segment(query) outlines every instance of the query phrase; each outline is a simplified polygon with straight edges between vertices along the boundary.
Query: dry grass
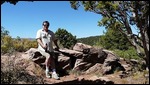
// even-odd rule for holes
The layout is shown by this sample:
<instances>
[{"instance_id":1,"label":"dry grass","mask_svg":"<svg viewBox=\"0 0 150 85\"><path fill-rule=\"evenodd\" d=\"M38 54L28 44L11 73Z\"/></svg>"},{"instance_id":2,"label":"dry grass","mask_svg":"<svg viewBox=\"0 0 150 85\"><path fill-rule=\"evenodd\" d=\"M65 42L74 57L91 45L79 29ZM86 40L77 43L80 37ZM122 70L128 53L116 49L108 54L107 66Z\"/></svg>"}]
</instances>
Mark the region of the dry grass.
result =
<instances>
[{"instance_id":1,"label":"dry grass","mask_svg":"<svg viewBox=\"0 0 150 85\"><path fill-rule=\"evenodd\" d=\"M33 70L36 76L45 76L45 74L44 71L45 73L44 69L43 69L39 66L35 64L35 69Z\"/></svg>"},{"instance_id":2,"label":"dry grass","mask_svg":"<svg viewBox=\"0 0 150 85\"><path fill-rule=\"evenodd\" d=\"M69 70L68 73L70 74L74 74L72 75L78 76L83 75L83 71L73 70Z\"/></svg>"},{"instance_id":3,"label":"dry grass","mask_svg":"<svg viewBox=\"0 0 150 85\"><path fill-rule=\"evenodd\" d=\"M116 83L114 84L149 84L149 78L147 78L144 76L148 73L144 71L140 72L138 71L134 73L127 77L123 78L116 77L119 75L117 73L113 74L112 75L116 78L112 78L110 79Z\"/></svg>"}]
</instances>

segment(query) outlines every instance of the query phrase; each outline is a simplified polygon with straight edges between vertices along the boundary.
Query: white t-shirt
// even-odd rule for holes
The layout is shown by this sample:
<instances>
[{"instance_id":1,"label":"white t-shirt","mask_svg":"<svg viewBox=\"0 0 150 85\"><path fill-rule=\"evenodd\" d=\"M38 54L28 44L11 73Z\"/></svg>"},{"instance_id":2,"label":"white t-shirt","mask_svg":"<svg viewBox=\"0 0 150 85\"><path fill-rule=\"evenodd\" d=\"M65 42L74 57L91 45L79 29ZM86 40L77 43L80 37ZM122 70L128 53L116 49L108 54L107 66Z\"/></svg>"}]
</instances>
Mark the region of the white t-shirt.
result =
<instances>
[{"instance_id":1,"label":"white t-shirt","mask_svg":"<svg viewBox=\"0 0 150 85\"><path fill-rule=\"evenodd\" d=\"M54 41L56 39L54 33L52 31L48 30L48 32L46 32L42 29L41 29L37 31L36 39L39 39L37 38L41 39L42 42L45 46L47 43L48 48L47 46L47 51L52 52L53 52L52 41ZM38 50L44 51L46 50L42 48L40 44L38 44Z\"/></svg>"}]
</instances>

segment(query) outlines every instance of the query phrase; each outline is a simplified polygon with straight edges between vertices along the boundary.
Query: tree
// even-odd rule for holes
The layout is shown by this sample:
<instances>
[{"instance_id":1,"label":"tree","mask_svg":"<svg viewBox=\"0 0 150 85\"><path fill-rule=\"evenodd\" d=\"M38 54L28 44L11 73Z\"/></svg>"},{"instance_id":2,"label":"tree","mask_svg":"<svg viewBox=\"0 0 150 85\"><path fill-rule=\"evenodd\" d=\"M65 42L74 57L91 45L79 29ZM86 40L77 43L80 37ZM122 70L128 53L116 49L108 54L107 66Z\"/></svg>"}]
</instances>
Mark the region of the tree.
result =
<instances>
[{"instance_id":1,"label":"tree","mask_svg":"<svg viewBox=\"0 0 150 85\"><path fill-rule=\"evenodd\" d=\"M21 39L18 35L16 38L16 40L21 41Z\"/></svg>"},{"instance_id":2,"label":"tree","mask_svg":"<svg viewBox=\"0 0 150 85\"><path fill-rule=\"evenodd\" d=\"M13 44L13 38L12 40L11 36L7 35L6 36L5 35L1 41L4 43L2 44L1 45L1 51L2 55L4 53L12 53L14 51L13 48L14 47Z\"/></svg>"},{"instance_id":3,"label":"tree","mask_svg":"<svg viewBox=\"0 0 150 85\"><path fill-rule=\"evenodd\" d=\"M71 46L74 46L77 41L76 38L76 36L74 36L66 30L64 29L59 28L55 33L56 36L59 40L61 45L66 48L71 48Z\"/></svg>"},{"instance_id":4,"label":"tree","mask_svg":"<svg viewBox=\"0 0 150 85\"><path fill-rule=\"evenodd\" d=\"M1 44L3 44L3 40L4 36L9 35L9 31L7 30L5 30L5 28L1 26Z\"/></svg>"},{"instance_id":5,"label":"tree","mask_svg":"<svg viewBox=\"0 0 150 85\"><path fill-rule=\"evenodd\" d=\"M86 12L87 11L88 11L96 13L102 15L103 17L101 21L99 21L99 25L101 26L105 26L107 28L118 28L118 30L126 36L129 41L135 48L139 56L143 58L146 62L149 69L149 37L148 33L149 29L149 1L70 1L71 7L77 10L80 5L83 5ZM132 28L131 30L131 26L136 26L139 32L139 36L138 34L134 34ZM143 54L141 48L144 49L144 53Z\"/></svg>"},{"instance_id":6,"label":"tree","mask_svg":"<svg viewBox=\"0 0 150 85\"><path fill-rule=\"evenodd\" d=\"M9 31L7 30L5 30L5 28L1 26L1 38L6 35L9 35Z\"/></svg>"},{"instance_id":7,"label":"tree","mask_svg":"<svg viewBox=\"0 0 150 85\"><path fill-rule=\"evenodd\" d=\"M123 34L118 31L120 30L114 29L109 28L109 30L108 28L105 34L101 36L99 44L100 43L104 48L109 49L115 49L124 50L128 50L128 49L131 45L127 40L126 36L125 38Z\"/></svg>"}]
</instances>

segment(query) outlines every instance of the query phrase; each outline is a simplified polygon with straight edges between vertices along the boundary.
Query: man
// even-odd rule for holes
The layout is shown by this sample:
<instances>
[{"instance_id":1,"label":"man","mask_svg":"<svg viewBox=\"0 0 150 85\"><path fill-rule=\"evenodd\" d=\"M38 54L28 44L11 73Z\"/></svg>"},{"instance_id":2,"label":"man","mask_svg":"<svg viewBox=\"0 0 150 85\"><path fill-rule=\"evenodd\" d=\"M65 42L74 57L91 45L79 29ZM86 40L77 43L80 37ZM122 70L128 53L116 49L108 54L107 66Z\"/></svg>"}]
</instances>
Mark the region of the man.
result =
<instances>
[{"instance_id":1,"label":"man","mask_svg":"<svg viewBox=\"0 0 150 85\"><path fill-rule=\"evenodd\" d=\"M56 40L54 33L48 29L50 24L49 23L48 21L44 21L42 25L43 25L43 28L37 31L36 39L38 43L38 49L41 54L46 57L45 64L46 64L46 68L45 73L46 73L46 77L49 78L51 77L49 73L49 67L51 67L52 71L52 78L57 79L59 79L58 75L57 75L55 67L54 54L52 43L52 40L56 46L57 49L59 49L57 42L57 38Z\"/></svg>"}]
</instances>

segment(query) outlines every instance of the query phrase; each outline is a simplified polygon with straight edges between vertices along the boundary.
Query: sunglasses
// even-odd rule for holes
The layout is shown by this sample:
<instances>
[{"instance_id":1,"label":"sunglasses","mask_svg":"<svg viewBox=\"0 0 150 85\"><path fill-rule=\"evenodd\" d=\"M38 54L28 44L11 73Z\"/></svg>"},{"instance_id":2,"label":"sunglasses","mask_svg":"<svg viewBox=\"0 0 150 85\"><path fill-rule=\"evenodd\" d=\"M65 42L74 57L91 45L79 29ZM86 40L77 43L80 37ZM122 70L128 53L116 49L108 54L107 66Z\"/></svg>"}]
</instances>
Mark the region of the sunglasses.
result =
<instances>
[{"instance_id":1,"label":"sunglasses","mask_svg":"<svg viewBox=\"0 0 150 85\"><path fill-rule=\"evenodd\" d=\"M45 25L43 24L44 27L49 27L49 25Z\"/></svg>"}]
</instances>

